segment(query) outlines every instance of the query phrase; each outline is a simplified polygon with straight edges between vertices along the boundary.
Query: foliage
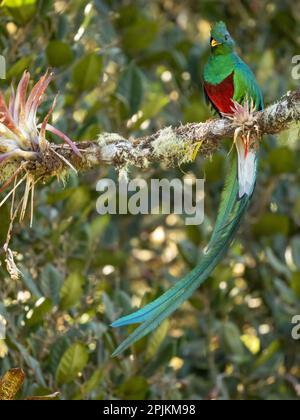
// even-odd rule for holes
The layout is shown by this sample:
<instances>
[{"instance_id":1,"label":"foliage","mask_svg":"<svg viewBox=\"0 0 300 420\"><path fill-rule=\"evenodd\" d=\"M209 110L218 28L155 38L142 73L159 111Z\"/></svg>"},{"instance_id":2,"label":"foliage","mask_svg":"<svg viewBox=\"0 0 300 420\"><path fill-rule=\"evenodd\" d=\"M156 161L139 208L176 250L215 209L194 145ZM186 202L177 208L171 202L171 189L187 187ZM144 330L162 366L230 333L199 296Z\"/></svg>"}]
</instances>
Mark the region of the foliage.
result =
<instances>
[{"instance_id":1,"label":"foliage","mask_svg":"<svg viewBox=\"0 0 300 420\"><path fill-rule=\"evenodd\" d=\"M156 296L195 264L210 234L220 196L230 144L210 161L203 162L200 158L193 164L178 169L152 168L142 174L142 178L185 176L206 177L206 222L198 227L186 227L179 216L99 216L96 212L96 182L102 177L118 178L112 169L104 167L79 176L70 173L65 186L55 180L37 190L33 229L29 228L28 221L15 226L12 248L18 252L16 260L25 275L22 280L11 281L2 265L0 269L0 313L7 323L7 339L0 341L0 375L15 366L22 367L27 375L20 396L51 394L58 389L64 399L142 398L297 399L296 382L300 375L299 343L291 338L292 316L300 312L300 262L299 139L298 128L294 127L277 138L268 137L262 146L259 179L251 209L229 254L210 279L173 317L150 336L135 344L132 357L111 358L110 353L129 331L112 329L108 326L117 316ZM74 140L94 139L100 132L106 131L140 135L168 125L207 119L210 114L201 95L201 69L208 56L207 39L210 21L221 19L226 21L244 58L255 71L267 104L298 84L291 76L292 58L299 50L299 14L293 1L231 1L127 0L73 0L69 1L29 0L5 0L1 2L0 47L7 60L7 79L0 82L4 91L13 80L18 81L26 68L37 81L50 65L57 74L42 109L45 116L56 92L61 91L53 117L55 125ZM1 209L0 242L4 243L8 225L9 206Z\"/></svg>"}]
</instances>

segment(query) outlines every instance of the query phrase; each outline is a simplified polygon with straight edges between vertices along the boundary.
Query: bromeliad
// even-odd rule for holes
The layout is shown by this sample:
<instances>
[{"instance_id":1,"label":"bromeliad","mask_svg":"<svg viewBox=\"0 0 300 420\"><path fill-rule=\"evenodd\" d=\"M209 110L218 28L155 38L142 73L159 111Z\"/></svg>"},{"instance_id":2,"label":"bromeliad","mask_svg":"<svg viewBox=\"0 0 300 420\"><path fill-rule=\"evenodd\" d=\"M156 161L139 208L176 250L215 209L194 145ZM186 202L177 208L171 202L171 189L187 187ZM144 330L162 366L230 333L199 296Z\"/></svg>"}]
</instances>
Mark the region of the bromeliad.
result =
<instances>
[{"instance_id":1,"label":"bromeliad","mask_svg":"<svg viewBox=\"0 0 300 420\"><path fill-rule=\"evenodd\" d=\"M39 124L37 114L45 92L53 78L53 74L47 71L33 87L31 91L27 94L30 81L30 73L25 71L18 85L16 93L12 85L8 106L4 97L0 91L0 193L12 185L11 189L0 202L0 209L9 198L11 199L10 223L5 244L2 248L5 254L6 267L12 279L18 279L21 274L14 261L14 256L9 246L14 219L19 215L20 220L24 219L29 201L31 206L30 219L30 226L33 222L33 209L35 185L42 178L42 174L36 174L33 168L38 167L41 161L47 161L50 167L54 155L59 161L75 170L71 163L55 150L55 145L49 142L45 135L48 130L64 140L75 154L82 156L76 145L63 133L48 123L55 106L56 97L52 106L43 120ZM17 204L16 200L16 190L24 184L23 195ZM60 175L53 169L53 175Z\"/></svg>"},{"instance_id":2,"label":"bromeliad","mask_svg":"<svg viewBox=\"0 0 300 420\"><path fill-rule=\"evenodd\" d=\"M21 221L24 217L30 191L33 199L34 186L36 182L34 176L27 171L28 165L31 161L39 160L43 155L48 156L49 151L55 154L67 164L72 167L72 165L56 152L46 137L46 132L49 131L63 139L78 156L80 152L75 144L63 133L48 123L55 106L56 98L55 98L52 106L41 123L38 122L37 113L42 101L45 92L53 78L53 74L47 71L33 87L27 96L27 94L30 78L29 72L25 71L18 85L16 93L12 85L8 106L4 97L0 91L0 165L6 165L8 161L18 162L19 166L0 187L0 193L14 182L14 187L0 203L0 209L9 197L13 196L16 189L24 182L26 183L20 214ZM17 178L22 172L23 178L17 183Z\"/></svg>"},{"instance_id":3,"label":"bromeliad","mask_svg":"<svg viewBox=\"0 0 300 420\"><path fill-rule=\"evenodd\" d=\"M132 314L123 317L115 321L111 326L116 327L139 323L141 324L134 331L116 350L113 354L115 357L135 342L156 328L162 321L173 313L209 276L212 271L225 255L238 229L240 221L247 208L255 186L257 170L257 143L248 135L244 135L240 128L251 116L253 111L263 109L263 98L259 87L251 70L234 50L235 44L223 22L218 22L212 27L210 40L211 54L204 70L204 90L207 98L218 113L231 119L238 126L234 140L237 151L237 161L235 158L225 185L217 218L211 238L201 263L160 297Z\"/></svg>"},{"instance_id":4,"label":"bromeliad","mask_svg":"<svg viewBox=\"0 0 300 420\"><path fill-rule=\"evenodd\" d=\"M53 78L53 74L47 71L40 79L32 89L27 98L27 91L30 79L30 73L25 71L18 85L16 93L12 85L9 103L7 107L4 97L0 91L0 164L6 160L14 158L34 159L39 152L45 151L49 144L46 138L46 130L50 131L63 139L73 149L75 153L80 154L75 144L64 134L52 126L48 122L55 106L56 101L55 99L53 105L41 124L37 123L37 112L42 100L44 94L48 86Z\"/></svg>"}]
</instances>

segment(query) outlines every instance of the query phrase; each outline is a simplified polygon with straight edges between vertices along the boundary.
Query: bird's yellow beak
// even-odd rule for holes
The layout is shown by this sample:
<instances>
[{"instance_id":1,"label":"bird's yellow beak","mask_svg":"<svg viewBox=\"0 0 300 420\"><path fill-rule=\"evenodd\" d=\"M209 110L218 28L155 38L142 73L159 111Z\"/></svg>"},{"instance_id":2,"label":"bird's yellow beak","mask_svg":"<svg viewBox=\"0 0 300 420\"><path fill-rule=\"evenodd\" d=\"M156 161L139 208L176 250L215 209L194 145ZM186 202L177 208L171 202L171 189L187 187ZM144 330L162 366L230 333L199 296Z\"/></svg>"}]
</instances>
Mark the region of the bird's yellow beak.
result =
<instances>
[{"instance_id":1,"label":"bird's yellow beak","mask_svg":"<svg viewBox=\"0 0 300 420\"><path fill-rule=\"evenodd\" d=\"M211 42L211 47L216 47L214 46L220 45L219 42L214 39L212 39Z\"/></svg>"}]
</instances>

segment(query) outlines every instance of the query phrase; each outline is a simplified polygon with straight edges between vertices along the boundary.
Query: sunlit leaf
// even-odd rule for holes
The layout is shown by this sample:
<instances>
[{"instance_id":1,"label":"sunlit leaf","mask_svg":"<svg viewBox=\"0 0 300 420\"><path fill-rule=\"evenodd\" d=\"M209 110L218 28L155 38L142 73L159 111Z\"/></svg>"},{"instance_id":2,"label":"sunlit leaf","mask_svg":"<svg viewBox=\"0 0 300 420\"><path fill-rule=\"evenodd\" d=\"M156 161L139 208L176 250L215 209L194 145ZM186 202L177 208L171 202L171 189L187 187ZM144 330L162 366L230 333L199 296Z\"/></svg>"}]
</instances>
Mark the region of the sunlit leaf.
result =
<instances>
[{"instance_id":1,"label":"sunlit leaf","mask_svg":"<svg viewBox=\"0 0 300 420\"><path fill-rule=\"evenodd\" d=\"M43 321L47 313L49 313L53 306L53 305L50 299L41 298L36 302L35 306L32 310L32 311L27 314L26 326L31 327L38 324L42 321Z\"/></svg>"},{"instance_id":2,"label":"sunlit leaf","mask_svg":"<svg viewBox=\"0 0 300 420\"><path fill-rule=\"evenodd\" d=\"M37 0L3 0L1 4L1 7L5 7L13 18L19 23L21 24L25 24L27 22L35 15L36 11L36 6Z\"/></svg>"},{"instance_id":3,"label":"sunlit leaf","mask_svg":"<svg viewBox=\"0 0 300 420\"><path fill-rule=\"evenodd\" d=\"M4 374L4 375L0 380L0 400L13 400L16 395L22 386L25 378L25 375L22 369L16 368L10 370Z\"/></svg>"}]
</instances>

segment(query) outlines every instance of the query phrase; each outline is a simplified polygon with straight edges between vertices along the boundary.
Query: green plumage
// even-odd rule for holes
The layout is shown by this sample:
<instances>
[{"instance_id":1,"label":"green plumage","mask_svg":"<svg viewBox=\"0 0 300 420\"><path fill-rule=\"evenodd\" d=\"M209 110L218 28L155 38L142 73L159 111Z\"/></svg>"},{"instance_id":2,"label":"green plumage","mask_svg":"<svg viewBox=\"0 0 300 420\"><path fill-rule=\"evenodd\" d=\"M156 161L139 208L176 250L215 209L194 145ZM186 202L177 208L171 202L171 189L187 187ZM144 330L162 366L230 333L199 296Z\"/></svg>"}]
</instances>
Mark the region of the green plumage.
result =
<instances>
[{"instance_id":1,"label":"green plumage","mask_svg":"<svg viewBox=\"0 0 300 420\"><path fill-rule=\"evenodd\" d=\"M204 80L204 84L209 83L216 86L222 83L229 75L233 73L233 95L232 99L242 104L247 97L253 100L257 110L262 109L263 107L263 99L261 91L256 81L254 74L247 64L241 59L235 51L235 43L228 31L226 25L222 22L218 22L213 27L211 31L211 41L214 40L219 44L211 48L211 54L204 68L203 76ZM217 94L222 95L222 89Z\"/></svg>"},{"instance_id":2,"label":"green plumage","mask_svg":"<svg viewBox=\"0 0 300 420\"><path fill-rule=\"evenodd\" d=\"M161 296L141 309L132 314L123 317L111 324L116 327L137 323L142 323L116 350L113 354L114 357L122 352L135 342L155 329L163 320L169 316L186 300L191 296L194 292L209 276L217 264L221 261L235 236L240 221L248 206L255 184L257 163L255 151L250 153L251 162L244 161L250 172L250 179L244 184L247 191L240 198L241 184L239 177L240 166L237 165L237 159L233 160L231 170L227 178L221 200L218 215L213 232L206 251L200 264ZM218 45L212 53L204 73L204 81L213 84L213 89L234 71L234 99L239 102L243 102L247 96L252 98L258 109L262 107L262 97L252 72L247 66L233 51L234 43L223 23L218 23L212 30L212 38L217 39ZM218 97L220 101L226 105L226 98ZM222 95L222 89L217 90L217 94Z\"/></svg>"}]
</instances>

